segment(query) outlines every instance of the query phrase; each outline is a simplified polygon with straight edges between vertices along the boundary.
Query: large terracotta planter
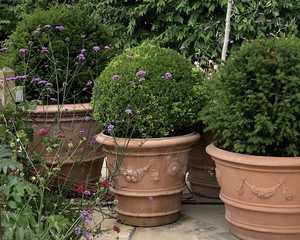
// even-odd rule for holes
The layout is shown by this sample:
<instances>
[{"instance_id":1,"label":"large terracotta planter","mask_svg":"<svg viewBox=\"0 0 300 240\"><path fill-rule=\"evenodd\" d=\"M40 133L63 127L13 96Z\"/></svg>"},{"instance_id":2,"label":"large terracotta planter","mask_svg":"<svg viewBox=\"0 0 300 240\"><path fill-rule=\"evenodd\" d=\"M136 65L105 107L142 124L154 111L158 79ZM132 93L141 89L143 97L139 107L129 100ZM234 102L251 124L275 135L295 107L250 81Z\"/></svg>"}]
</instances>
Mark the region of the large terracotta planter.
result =
<instances>
[{"instance_id":1,"label":"large terracotta planter","mask_svg":"<svg viewBox=\"0 0 300 240\"><path fill-rule=\"evenodd\" d=\"M233 153L216 148L213 144L207 147L207 153L212 156L216 164L217 178L221 187L221 192L220 197L224 201L226 210L226 218L230 225L232 233L242 240L300 240L300 157L272 157L256 156Z\"/></svg>"},{"instance_id":2,"label":"large terracotta planter","mask_svg":"<svg viewBox=\"0 0 300 240\"><path fill-rule=\"evenodd\" d=\"M219 185L216 178L215 171L215 164L209 155L205 151L206 147L210 144L211 140L211 136L208 134L201 134L201 138L199 142L195 145L190 153L188 164L189 174L189 180L192 191L194 193L205 197L217 199L219 197L220 189Z\"/></svg>"},{"instance_id":3,"label":"large terracotta planter","mask_svg":"<svg viewBox=\"0 0 300 240\"><path fill-rule=\"evenodd\" d=\"M91 117L91 108L90 104L70 104L66 105L50 105L38 106L34 111L28 112L27 120L31 123L34 130L34 135L33 140L30 145L30 152L40 155L46 162L47 167L51 169L60 166L61 169L54 178L52 182L68 189L73 189L78 185L84 185L93 188L101 176L101 172L104 155L100 145L96 144L95 136L96 132L99 132L99 128L96 123ZM57 149L51 152L47 151L46 146L42 143L42 139L46 136L39 136L38 132L42 128L50 129L47 136L53 139L60 138L63 144ZM42 169L38 164L36 169ZM86 140L80 143L84 138Z\"/></svg>"},{"instance_id":4,"label":"large terracotta planter","mask_svg":"<svg viewBox=\"0 0 300 240\"><path fill-rule=\"evenodd\" d=\"M195 133L177 137L156 138L142 139L135 139L113 138L102 133L97 136L97 141L103 145L104 152L107 154L106 160L110 173L113 174L113 185L111 190L115 195L118 201L117 210L119 217L124 223L136 226L156 226L171 223L177 220L179 216L181 208L181 194L184 187L184 180L187 167L188 155L193 145L199 138L199 134Z\"/></svg>"}]
</instances>

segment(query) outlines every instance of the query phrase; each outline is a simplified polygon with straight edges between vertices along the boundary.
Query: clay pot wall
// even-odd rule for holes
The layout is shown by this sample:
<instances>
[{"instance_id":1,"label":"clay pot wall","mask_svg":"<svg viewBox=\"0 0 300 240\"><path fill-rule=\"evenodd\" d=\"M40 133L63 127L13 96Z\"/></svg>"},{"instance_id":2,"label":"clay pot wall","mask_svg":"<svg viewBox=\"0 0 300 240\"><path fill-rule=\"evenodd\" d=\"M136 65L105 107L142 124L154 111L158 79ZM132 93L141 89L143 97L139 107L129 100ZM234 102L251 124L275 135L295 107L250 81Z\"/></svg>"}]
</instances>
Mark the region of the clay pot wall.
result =
<instances>
[{"instance_id":1,"label":"clay pot wall","mask_svg":"<svg viewBox=\"0 0 300 240\"><path fill-rule=\"evenodd\" d=\"M188 156L193 144L199 139L199 135L195 133L187 135L167 138L131 139L114 138L102 134L98 135L97 141L103 145L104 150L107 155L106 159L108 167L113 178L113 183L111 190L115 195L118 201L117 210L120 219L127 224L137 226L156 226L171 223L178 219L181 209L181 194L185 184L184 180L187 167Z\"/></svg>"},{"instance_id":2,"label":"clay pot wall","mask_svg":"<svg viewBox=\"0 0 300 240\"><path fill-rule=\"evenodd\" d=\"M215 164L211 157L206 153L205 149L211 142L211 138L209 134L203 133L205 134L201 134L201 137L199 141L193 148L190 154L188 163L189 175L189 180L191 188L193 193L206 197L215 199L219 198L220 188L217 182L215 171Z\"/></svg>"},{"instance_id":3,"label":"clay pot wall","mask_svg":"<svg viewBox=\"0 0 300 240\"><path fill-rule=\"evenodd\" d=\"M100 130L96 123L91 117L91 106L88 104L70 104L62 106L52 105L38 106L35 110L28 113L27 119L32 125L34 132L33 140L30 145L30 152L40 155L46 162L47 167L52 169L59 166L61 169L55 178L54 184L58 184L69 189L81 184L94 188L96 182L100 179L104 155L100 145L95 141L95 136ZM51 152L48 151L42 141L43 136L38 135L41 128L49 129L48 135L52 139L61 139L62 143L59 147ZM38 169L43 168L38 165Z\"/></svg>"},{"instance_id":4,"label":"clay pot wall","mask_svg":"<svg viewBox=\"0 0 300 240\"><path fill-rule=\"evenodd\" d=\"M230 224L231 232L240 239L255 240L300 240L300 157L272 157L256 156L234 153L222 150L210 144L207 148L207 153L211 155L216 164L216 168L217 178L221 187L221 191L220 198L224 201L226 210L226 219Z\"/></svg>"}]
</instances>

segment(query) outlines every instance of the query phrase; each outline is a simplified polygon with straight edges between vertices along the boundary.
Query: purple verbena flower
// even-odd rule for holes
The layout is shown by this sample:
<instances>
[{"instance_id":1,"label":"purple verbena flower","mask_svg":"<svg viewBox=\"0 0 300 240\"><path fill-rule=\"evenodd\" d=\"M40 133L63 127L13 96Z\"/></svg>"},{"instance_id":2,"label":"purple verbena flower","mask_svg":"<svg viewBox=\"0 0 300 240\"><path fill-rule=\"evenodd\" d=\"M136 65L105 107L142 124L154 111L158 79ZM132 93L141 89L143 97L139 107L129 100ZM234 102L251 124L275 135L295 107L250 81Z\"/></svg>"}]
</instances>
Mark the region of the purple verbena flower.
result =
<instances>
[{"instance_id":1,"label":"purple verbena flower","mask_svg":"<svg viewBox=\"0 0 300 240\"><path fill-rule=\"evenodd\" d=\"M25 58L28 54L28 52L29 52L27 48L21 48L20 50L19 48L19 53L21 57Z\"/></svg>"},{"instance_id":2,"label":"purple verbena flower","mask_svg":"<svg viewBox=\"0 0 300 240\"><path fill-rule=\"evenodd\" d=\"M37 83L40 85L44 85L48 83L48 81L44 80L42 80Z\"/></svg>"},{"instance_id":3,"label":"purple verbena flower","mask_svg":"<svg viewBox=\"0 0 300 240\"><path fill-rule=\"evenodd\" d=\"M0 48L0 54L3 53L4 53L9 49L5 47L4 48Z\"/></svg>"},{"instance_id":4,"label":"purple verbena flower","mask_svg":"<svg viewBox=\"0 0 300 240\"><path fill-rule=\"evenodd\" d=\"M93 81L89 80L86 84L86 86L91 86L93 83Z\"/></svg>"},{"instance_id":5,"label":"purple verbena flower","mask_svg":"<svg viewBox=\"0 0 300 240\"><path fill-rule=\"evenodd\" d=\"M84 196L89 197L92 195L90 191L86 190L83 192L83 194Z\"/></svg>"},{"instance_id":6,"label":"purple verbena flower","mask_svg":"<svg viewBox=\"0 0 300 240\"><path fill-rule=\"evenodd\" d=\"M64 29L65 29L63 25L59 25L55 26L55 29L60 31L64 31Z\"/></svg>"},{"instance_id":7,"label":"purple verbena flower","mask_svg":"<svg viewBox=\"0 0 300 240\"><path fill-rule=\"evenodd\" d=\"M118 75L113 75L111 79L114 81L120 80L121 77Z\"/></svg>"},{"instance_id":8,"label":"purple verbena flower","mask_svg":"<svg viewBox=\"0 0 300 240\"><path fill-rule=\"evenodd\" d=\"M91 224L92 222L92 216L90 212L91 211L85 210L81 210L80 212L80 216L82 220L83 220L85 224Z\"/></svg>"},{"instance_id":9,"label":"purple verbena flower","mask_svg":"<svg viewBox=\"0 0 300 240\"><path fill-rule=\"evenodd\" d=\"M36 76L32 77L32 81L30 82L35 83L36 83L42 80L38 77L34 77Z\"/></svg>"},{"instance_id":10,"label":"purple verbena flower","mask_svg":"<svg viewBox=\"0 0 300 240\"><path fill-rule=\"evenodd\" d=\"M106 127L107 132L111 135L113 133L114 125L112 124L108 124Z\"/></svg>"},{"instance_id":11,"label":"purple verbena flower","mask_svg":"<svg viewBox=\"0 0 300 240\"><path fill-rule=\"evenodd\" d=\"M111 46L106 45L104 48L106 50L111 50Z\"/></svg>"},{"instance_id":12,"label":"purple verbena flower","mask_svg":"<svg viewBox=\"0 0 300 240\"><path fill-rule=\"evenodd\" d=\"M81 234L81 228L82 227L78 226L74 229L74 232L76 236L80 236Z\"/></svg>"},{"instance_id":13,"label":"purple verbena flower","mask_svg":"<svg viewBox=\"0 0 300 240\"><path fill-rule=\"evenodd\" d=\"M93 49L94 52L98 52L102 49L98 46L94 46Z\"/></svg>"},{"instance_id":14,"label":"purple verbena flower","mask_svg":"<svg viewBox=\"0 0 300 240\"><path fill-rule=\"evenodd\" d=\"M140 69L136 74L136 76L140 79L145 79L146 73L146 71L142 69Z\"/></svg>"},{"instance_id":15,"label":"purple verbena flower","mask_svg":"<svg viewBox=\"0 0 300 240\"><path fill-rule=\"evenodd\" d=\"M85 55L82 53L80 53L77 57L77 58L80 62L84 62L86 59Z\"/></svg>"},{"instance_id":16,"label":"purple verbena flower","mask_svg":"<svg viewBox=\"0 0 300 240\"><path fill-rule=\"evenodd\" d=\"M41 49L41 53L44 54L50 53L49 52L49 51L47 47L42 47Z\"/></svg>"},{"instance_id":17,"label":"purple verbena flower","mask_svg":"<svg viewBox=\"0 0 300 240\"><path fill-rule=\"evenodd\" d=\"M168 72L166 72L163 77L165 80L171 80L173 77L172 73Z\"/></svg>"},{"instance_id":18,"label":"purple verbena flower","mask_svg":"<svg viewBox=\"0 0 300 240\"><path fill-rule=\"evenodd\" d=\"M25 75L20 75L16 76L16 78L17 81L22 81L27 79L27 76Z\"/></svg>"},{"instance_id":19,"label":"purple verbena flower","mask_svg":"<svg viewBox=\"0 0 300 240\"><path fill-rule=\"evenodd\" d=\"M81 49L80 53L82 54L86 54L87 50L85 49Z\"/></svg>"},{"instance_id":20,"label":"purple verbena flower","mask_svg":"<svg viewBox=\"0 0 300 240\"><path fill-rule=\"evenodd\" d=\"M14 76L12 77L8 77L7 76L6 81L16 81L18 79Z\"/></svg>"}]
</instances>

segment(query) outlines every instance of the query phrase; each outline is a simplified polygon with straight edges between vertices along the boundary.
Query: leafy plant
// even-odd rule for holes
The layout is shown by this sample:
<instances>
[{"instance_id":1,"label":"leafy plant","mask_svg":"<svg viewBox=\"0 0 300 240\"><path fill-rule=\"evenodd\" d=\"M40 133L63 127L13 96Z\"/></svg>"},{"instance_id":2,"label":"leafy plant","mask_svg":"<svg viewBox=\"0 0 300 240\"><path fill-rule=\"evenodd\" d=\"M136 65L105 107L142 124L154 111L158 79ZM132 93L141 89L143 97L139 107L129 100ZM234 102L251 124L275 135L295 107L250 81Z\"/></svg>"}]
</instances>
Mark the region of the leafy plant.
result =
<instances>
[{"instance_id":1,"label":"leafy plant","mask_svg":"<svg viewBox=\"0 0 300 240\"><path fill-rule=\"evenodd\" d=\"M134 0L106 0L100 1L80 0L81 4L90 9L94 14L96 18L115 27L114 33L119 37L118 45L123 46L130 46L135 45L146 39L154 39L159 41L167 46L178 50L188 56L193 56L193 59L199 61L201 65L207 65L207 60L220 58L221 49L223 40L225 15L226 15L227 0L208 0L210 1L186 0L148 0L144 1ZM297 0L276 0L272 1L268 0L246 0L242 1L235 1L232 17L232 32L230 42L230 47L239 46L242 42L260 37L292 34L299 35L300 17L299 19L300 2Z\"/></svg>"},{"instance_id":2,"label":"leafy plant","mask_svg":"<svg viewBox=\"0 0 300 240\"><path fill-rule=\"evenodd\" d=\"M270 39L256 40L242 46L240 51L234 53L216 75L213 81L209 81L208 85L211 95L211 99L208 105L204 109L201 115L204 122L208 125L207 129L215 132L218 146L235 152L253 154L279 156L299 156L300 152L300 110L299 106L300 102L300 42L298 38L283 38L279 39Z\"/></svg>"},{"instance_id":3,"label":"leafy plant","mask_svg":"<svg viewBox=\"0 0 300 240\"><path fill-rule=\"evenodd\" d=\"M182 56L175 51L170 49L160 47L150 42L147 42L135 48L129 49L119 56L113 59L97 80L94 90L93 96L94 116L102 125L106 125L107 129L107 133L120 137L159 137L179 135L191 132L196 121L196 116L201 104L193 101L193 86L199 80L192 76L192 65Z\"/></svg>"},{"instance_id":4,"label":"leafy plant","mask_svg":"<svg viewBox=\"0 0 300 240\"><path fill-rule=\"evenodd\" d=\"M16 30L11 36L9 40L9 48L8 53L3 56L0 64L10 65L14 68L25 84L26 100L42 99L45 104L52 103L72 103L89 102L91 95L91 88L94 78L99 75L114 53L110 46L111 42L110 33L107 28L90 18L88 12L78 7L58 5L50 8L49 10L37 10L33 14L27 15L24 18L17 26Z\"/></svg>"}]
</instances>

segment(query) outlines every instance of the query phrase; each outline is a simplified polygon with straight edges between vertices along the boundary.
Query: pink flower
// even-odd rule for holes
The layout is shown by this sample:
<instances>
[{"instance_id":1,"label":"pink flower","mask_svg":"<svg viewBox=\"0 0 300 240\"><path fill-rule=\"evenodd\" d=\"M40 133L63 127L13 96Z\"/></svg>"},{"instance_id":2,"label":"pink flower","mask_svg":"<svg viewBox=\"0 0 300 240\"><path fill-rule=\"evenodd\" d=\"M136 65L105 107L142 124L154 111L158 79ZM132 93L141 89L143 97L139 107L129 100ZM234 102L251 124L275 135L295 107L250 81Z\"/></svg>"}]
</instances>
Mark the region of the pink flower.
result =
<instances>
[{"instance_id":1,"label":"pink flower","mask_svg":"<svg viewBox=\"0 0 300 240\"><path fill-rule=\"evenodd\" d=\"M37 131L37 135L43 137L47 136L49 133L49 129L47 128L41 128Z\"/></svg>"},{"instance_id":2,"label":"pink flower","mask_svg":"<svg viewBox=\"0 0 300 240\"><path fill-rule=\"evenodd\" d=\"M100 180L100 186L104 188L108 188L109 186L109 180L107 179L102 179L104 180Z\"/></svg>"}]
</instances>

